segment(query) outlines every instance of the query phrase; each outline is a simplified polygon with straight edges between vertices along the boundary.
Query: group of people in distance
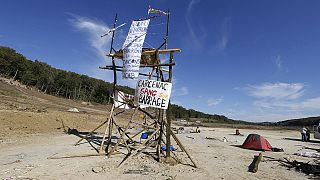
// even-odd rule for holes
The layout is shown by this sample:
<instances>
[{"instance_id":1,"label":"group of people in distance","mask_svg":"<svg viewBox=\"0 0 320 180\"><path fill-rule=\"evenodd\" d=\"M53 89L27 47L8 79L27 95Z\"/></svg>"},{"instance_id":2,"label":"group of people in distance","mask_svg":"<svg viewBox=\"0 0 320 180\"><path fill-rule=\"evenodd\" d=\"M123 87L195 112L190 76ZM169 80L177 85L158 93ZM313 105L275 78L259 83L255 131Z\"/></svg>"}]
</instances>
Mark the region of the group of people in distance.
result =
<instances>
[{"instance_id":1,"label":"group of people in distance","mask_svg":"<svg viewBox=\"0 0 320 180\"><path fill-rule=\"evenodd\" d=\"M310 129L308 128L303 127L301 128L302 142L309 142L310 140Z\"/></svg>"}]
</instances>

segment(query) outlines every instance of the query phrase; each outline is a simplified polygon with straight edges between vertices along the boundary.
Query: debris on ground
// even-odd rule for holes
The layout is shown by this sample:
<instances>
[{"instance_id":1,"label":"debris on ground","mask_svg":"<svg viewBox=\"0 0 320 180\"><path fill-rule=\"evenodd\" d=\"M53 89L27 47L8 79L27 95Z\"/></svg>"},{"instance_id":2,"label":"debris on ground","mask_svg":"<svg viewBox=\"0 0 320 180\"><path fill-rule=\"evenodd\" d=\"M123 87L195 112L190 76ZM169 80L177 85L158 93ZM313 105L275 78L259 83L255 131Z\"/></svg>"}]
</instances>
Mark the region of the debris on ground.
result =
<instances>
[{"instance_id":1,"label":"debris on ground","mask_svg":"<svg viewBox=\"0 0 320 180\"><path fill-rule=\"evenodd\" d=\"M294 155L306 157L313 158L320 158L320 153L316 152L304 151L299 151L295 153L294 154Z\"/></svg>"},{"instance_id":2,"label":"debris on ground","mask_svg":"<svg viewBox=\"0 0 320 180\"><path fill-rule=\"evenodd\" d=\"M256 173L258 170L258 166L262 159L262 153L258 153L260 154L258 156L254 156L254 158L251 164L249 165L248 170L250 172Z\"/></svg>"},{"instance_id":3,"label":"debris on ground","mask_svg":"<svg viewBox=\"0 0 320 180\"><path fill-rule=\"evenodd\" d=\"M80 111L76 108L71 108L66 111L70 112L79 113Z\"/></svg>"},{"instance_id":4,"label":"debris on ground","mask_svg":"<svg viewBox=\"0 0 320 180\"><path fill-rule=\"evenodd\" d=\"M195 138L190 136L186 136L186 137L191 139L195 139Z\"/></svg>"}]
</instances>

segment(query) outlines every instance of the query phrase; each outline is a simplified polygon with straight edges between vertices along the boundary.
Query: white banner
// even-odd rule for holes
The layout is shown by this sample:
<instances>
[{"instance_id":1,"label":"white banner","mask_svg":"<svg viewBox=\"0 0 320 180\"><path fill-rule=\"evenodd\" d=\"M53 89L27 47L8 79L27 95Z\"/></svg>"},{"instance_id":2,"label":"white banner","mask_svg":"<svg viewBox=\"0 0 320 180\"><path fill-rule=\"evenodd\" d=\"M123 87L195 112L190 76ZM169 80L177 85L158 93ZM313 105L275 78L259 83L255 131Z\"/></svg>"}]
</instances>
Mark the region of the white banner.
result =
<instances>
[{"instance_id":1,"label":"white banner","mask_svg":"<svg viewBox=\"0 0 320 180\"><path fill-rule=\"evenodd\" d=\"M150 21L150 19L146 20L140 21L133 21L129 30L129 32L125 41L123 45L123 78L126 79L137 79L139 75L139 71L140 63L141 58L142 48L147 31L148 26Z\"/></svg>"},{"instance_id":2,"label":"white banner","mask_svg":"<svg viewBox=\"0 0 320 180\"><path fill-rule=\"evenodd\" d=\"M121 91L115 91L114 96L114 104L116 108L129 109L131 109L133 105L134 100L134 96L129 94L127 94Z\"/></svg>"},{"instance_id":3,"label":"white banner","mask_svg":"<svg viewBox=\"0 0 320 180\"><path fill-rule=\"evenodd\" d=\"M167 109L168 107L169 102L171 93L172 84L167 82L163 82L151 80L138 80L136 90L135 100L135 104L141 105L139 106L142 107L152 107L164 109Z\"/></svg>"}]
</instances>

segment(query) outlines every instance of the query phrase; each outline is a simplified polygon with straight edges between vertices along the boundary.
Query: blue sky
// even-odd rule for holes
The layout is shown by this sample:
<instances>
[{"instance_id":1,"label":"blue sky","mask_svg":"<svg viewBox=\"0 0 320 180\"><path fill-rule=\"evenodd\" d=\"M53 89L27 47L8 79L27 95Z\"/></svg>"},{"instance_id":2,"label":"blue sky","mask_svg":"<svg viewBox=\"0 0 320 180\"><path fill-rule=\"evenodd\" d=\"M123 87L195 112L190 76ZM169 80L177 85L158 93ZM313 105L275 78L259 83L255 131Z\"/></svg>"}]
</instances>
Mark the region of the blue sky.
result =
<instances>
[{"instance_id":1,"label":"blue sky","mask_svg":"<svg viewBox=\"0 0 320 180\"><path fill-rule=\"evenodd\" d=\"M115 13L118 13L118 24L146 16L149 5L157 9L165 10L170 9L171 13L169 39L169 48L181 48L182 52L175 55L174 80L172 99L173 103L212 114L222 114L231 118L252 121L275 121L303 117L320 115L320 84L318 70L320 66L320 10L320 1L314 0L266 0L262 1L246 0L187 0L181 1L159 0L144 0L136 1L124 0L96 1L80 0L59 1L55 0L31 0L27 1L5 0L0 3L0 44L14 48L28 58L34 60L41 60L55 67L110 81L112 80L112 73L104 70L99 70L98 66L110 64L110 60L103 55L109 50L110 37L99 38L112 26ZM165 31L165 18L158 18L150 23L145 45L149 47L158 47ZM115 46L120 49L130 25L125 25L117 32ZM135 82L120 80L121 84L134 86Z\"/></svg>"}]
</instances>

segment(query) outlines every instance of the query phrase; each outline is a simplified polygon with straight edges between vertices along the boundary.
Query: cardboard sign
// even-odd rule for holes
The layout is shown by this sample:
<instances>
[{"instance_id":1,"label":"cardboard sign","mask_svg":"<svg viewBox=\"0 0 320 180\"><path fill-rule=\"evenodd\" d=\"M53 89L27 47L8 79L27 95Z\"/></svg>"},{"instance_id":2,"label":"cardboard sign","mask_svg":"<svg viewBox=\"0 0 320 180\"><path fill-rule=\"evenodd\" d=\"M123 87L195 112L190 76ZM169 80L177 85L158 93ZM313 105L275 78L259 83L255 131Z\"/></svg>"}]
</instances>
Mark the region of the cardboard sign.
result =
<instances>
[{"instance_id":1,"label":"cardboard sign","mask_svg":"<svg viewBox=\"0 0 320 180\"><path fill-rule=\"evenodd\" d=\"M168 107L169 102L171 93L172 84L167 82L163 82L151 80L138 80L136 89L135 102L137 104L141 106L139 107L152 107L164 109L167 109Z\"/></svg>"},{"instance_id":2,"label":"cardboard sign","mask_svg":"<svg viewBox=\"0 0 320 180\"><path fill-rule=\"evenodd\" d=\"M142 48L147 31L148 26L150 21L150 19L146 20L140 21L133 21L129 30L129 32L125 41L123 45L123 72L122 74L124 79L137 79L139 75L140 60L141 58Z\"/></svg>"}]
</instances>

